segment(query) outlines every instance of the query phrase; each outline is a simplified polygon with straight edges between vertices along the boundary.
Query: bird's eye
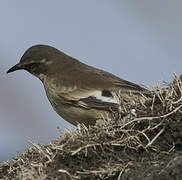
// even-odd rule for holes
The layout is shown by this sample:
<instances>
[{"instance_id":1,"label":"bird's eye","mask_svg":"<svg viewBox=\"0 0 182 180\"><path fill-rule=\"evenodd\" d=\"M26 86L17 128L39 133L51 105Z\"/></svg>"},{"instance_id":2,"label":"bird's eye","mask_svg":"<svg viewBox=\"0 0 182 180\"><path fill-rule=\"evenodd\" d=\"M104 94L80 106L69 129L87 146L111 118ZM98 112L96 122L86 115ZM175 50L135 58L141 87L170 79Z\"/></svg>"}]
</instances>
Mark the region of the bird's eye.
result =
<instances>
[{"instance_id":1,"label":"bird's eye","mask_svg":"<svg viewBox=\"0 0 182 180\"><path fill-rule=\"evenodd\" d=\"M38 65L36 64L38 63L32 63L28 65L28 69L32 72L36 72L35 71Z\"/></svg>"}]
</instances>

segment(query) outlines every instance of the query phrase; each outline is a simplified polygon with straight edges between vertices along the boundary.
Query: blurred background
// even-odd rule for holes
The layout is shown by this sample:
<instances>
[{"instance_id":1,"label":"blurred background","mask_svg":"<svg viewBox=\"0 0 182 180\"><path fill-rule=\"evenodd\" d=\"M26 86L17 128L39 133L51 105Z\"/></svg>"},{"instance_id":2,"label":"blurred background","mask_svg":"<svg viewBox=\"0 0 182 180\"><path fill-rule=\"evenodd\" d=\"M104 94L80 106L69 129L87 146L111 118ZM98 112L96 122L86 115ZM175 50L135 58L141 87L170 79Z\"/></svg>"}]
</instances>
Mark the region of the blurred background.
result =
<instances>
[{"instance_id":1,"label":"blurred background","mask_svg":"<svg viewBox=\"0 0 182 180\"><path fill-rule=\"evenodd\" d=\"M17 63L26 49L35 44L46 44L51 45L76 58L87 64L103 69L130 81L150 87L164 81L170 82L175 72L178 76L182 71L182 1L174 0L154 0L152 1L140 0L127 1L123 0L94 0L90 1L80 0L45 0L33 0L29 1L19 0L1 0L0 5L0 162L16 156L31 146L31 142L36 143L45 144L55 139L67 128L74 129L74 127L60 118L53 110L47 99L42 85L40 81L31 75L24 71L19 71L7 75L6 72L9 68Z\"/></svg>"}]
</instances>

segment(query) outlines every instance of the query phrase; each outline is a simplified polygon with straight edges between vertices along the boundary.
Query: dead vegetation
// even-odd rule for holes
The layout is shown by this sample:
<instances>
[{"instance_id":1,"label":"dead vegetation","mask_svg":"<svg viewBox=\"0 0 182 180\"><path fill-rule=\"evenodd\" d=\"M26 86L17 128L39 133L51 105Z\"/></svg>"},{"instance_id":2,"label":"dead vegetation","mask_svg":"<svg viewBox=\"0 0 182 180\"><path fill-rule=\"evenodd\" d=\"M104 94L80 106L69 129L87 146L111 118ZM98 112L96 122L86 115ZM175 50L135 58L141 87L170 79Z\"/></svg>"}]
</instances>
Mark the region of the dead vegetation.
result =
<instances>
[{"instance_id":1,"label":"dead vegetation","mask_svg":"<svg viewBox=\"0 0 182 180\"><path fill-rule=\"evenodd\" d=\"M117 114L114 119L101 120L94 126L87 128L82 125L74 132L67 131L58 139L54 142L45 146L41 146L34 144L32 148L20 156L16 158L0 164L0 179L34 179L41 180L58 179L63 180L88 179L93 180L97 179L116 180L173 180L182 179L182 83L181 78L175 77L172 83L162 88L156 86L152 96L147 98L145 102L138 101L134 103L125 105L125 111L128 115L122 118ZM136 117L135 113L131 113L131 109L136 110Z\"/></svg>"}]
</instances>

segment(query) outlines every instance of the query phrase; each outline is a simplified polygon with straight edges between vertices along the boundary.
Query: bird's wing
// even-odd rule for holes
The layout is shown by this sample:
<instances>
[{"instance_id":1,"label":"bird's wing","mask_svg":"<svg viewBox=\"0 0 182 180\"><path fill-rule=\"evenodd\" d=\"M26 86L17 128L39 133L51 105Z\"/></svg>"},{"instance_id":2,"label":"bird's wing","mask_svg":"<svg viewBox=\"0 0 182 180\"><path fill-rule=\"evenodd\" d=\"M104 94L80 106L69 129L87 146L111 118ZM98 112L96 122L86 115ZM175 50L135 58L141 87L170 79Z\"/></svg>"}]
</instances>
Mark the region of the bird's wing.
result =
<instances>
[{"instance_id":1,"label":"bird's wing","mask_svg":"<svg viewBox=\"0 0 182 180\"><path fill-rule=\"evenodd\" d=\"M143 88L138 85L122 79L112 74L92 67L86 65L85 64L83 68L78 66L77 66L72 69L71 68L71 67L66 69L64 73L68 75L69 71L73 74L71 79L67 79L67 77L62 73L60 77L61 84L67 85L67 87L73 86L71 87L73 88L67 88L61 87L65 90L63 92L62 90L62 94L68 101L68 102L78 106L81 106L85 108L109 109L112 107L118 107L119 103L118 97L119 93L121 94L121 98L125 100L125 99L128 100L128 94L132 93L136 94L145 93L146 89Z\"/></svg>"},{"instance_id":2,"label":"bird's wing","mask_svg":"<svg viewBox=\"0 0 182 180\"><path fill-rule=\"evenodd\" d=\"M76 90L76 89L72 91L66 92L66 88L63 89L65 89L65 93L58 94L63 98L64 98L64 102L68 103L66 104L71 104L75 106L77 106L88 109L95 108L93 109L108 110L106 111L114 110L118 109L119 104L119 100L111 91L107 90L82 90Z\"/></svg>"},{"instance_id":3,"label":"bird's wing","mask_svg":"<svg viewBox=\"0 0 182 180\"><path fill-rule=\"evenodd\" d=\"M146 89L134 83L127 81L123 79L121 80L123 81L115 81L113 84L117 87L123 89L123 91L130 91L136 93L134 92L138 93L136 92L141 93L145 93L143 94L147 93L146 94L150 92Z\"/></svg>"}]
</instances>

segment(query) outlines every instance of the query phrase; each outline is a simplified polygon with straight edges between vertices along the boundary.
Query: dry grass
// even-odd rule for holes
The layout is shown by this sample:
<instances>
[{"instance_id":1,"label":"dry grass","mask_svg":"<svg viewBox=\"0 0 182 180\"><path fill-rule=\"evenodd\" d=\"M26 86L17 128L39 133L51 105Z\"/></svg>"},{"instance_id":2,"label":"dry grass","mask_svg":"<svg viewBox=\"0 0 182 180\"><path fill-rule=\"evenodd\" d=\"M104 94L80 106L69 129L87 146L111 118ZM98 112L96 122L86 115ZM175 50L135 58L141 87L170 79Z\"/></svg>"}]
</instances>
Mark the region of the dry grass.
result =
<instances>
[{"instance_id":1,"label":"dry grass","mask_svg":"<svg viewBox=\"0 0 182 180\"><path fill-rule=\"evenodd\" d=\"M51 144L44 146L33 144L33 147L19 157L0 164L0 179L35 179L39 180L48 179L72 180L77 179L100 179L123 180L128 179L132 180L141 179L149 180L156 179L182 179L182 109L182 78L175 77L173 82L165 87L155 87L152 96L148 98L144 97L145 101L139 101L126 104L122 110L128 115L122 118L120 113L114 114L113 119L101 120L94 126L87 128L82 124L75 132L66 131L61 137ZM131 113L131 109L135 109L137 114Z\"/></svg>"}]
</instances>

